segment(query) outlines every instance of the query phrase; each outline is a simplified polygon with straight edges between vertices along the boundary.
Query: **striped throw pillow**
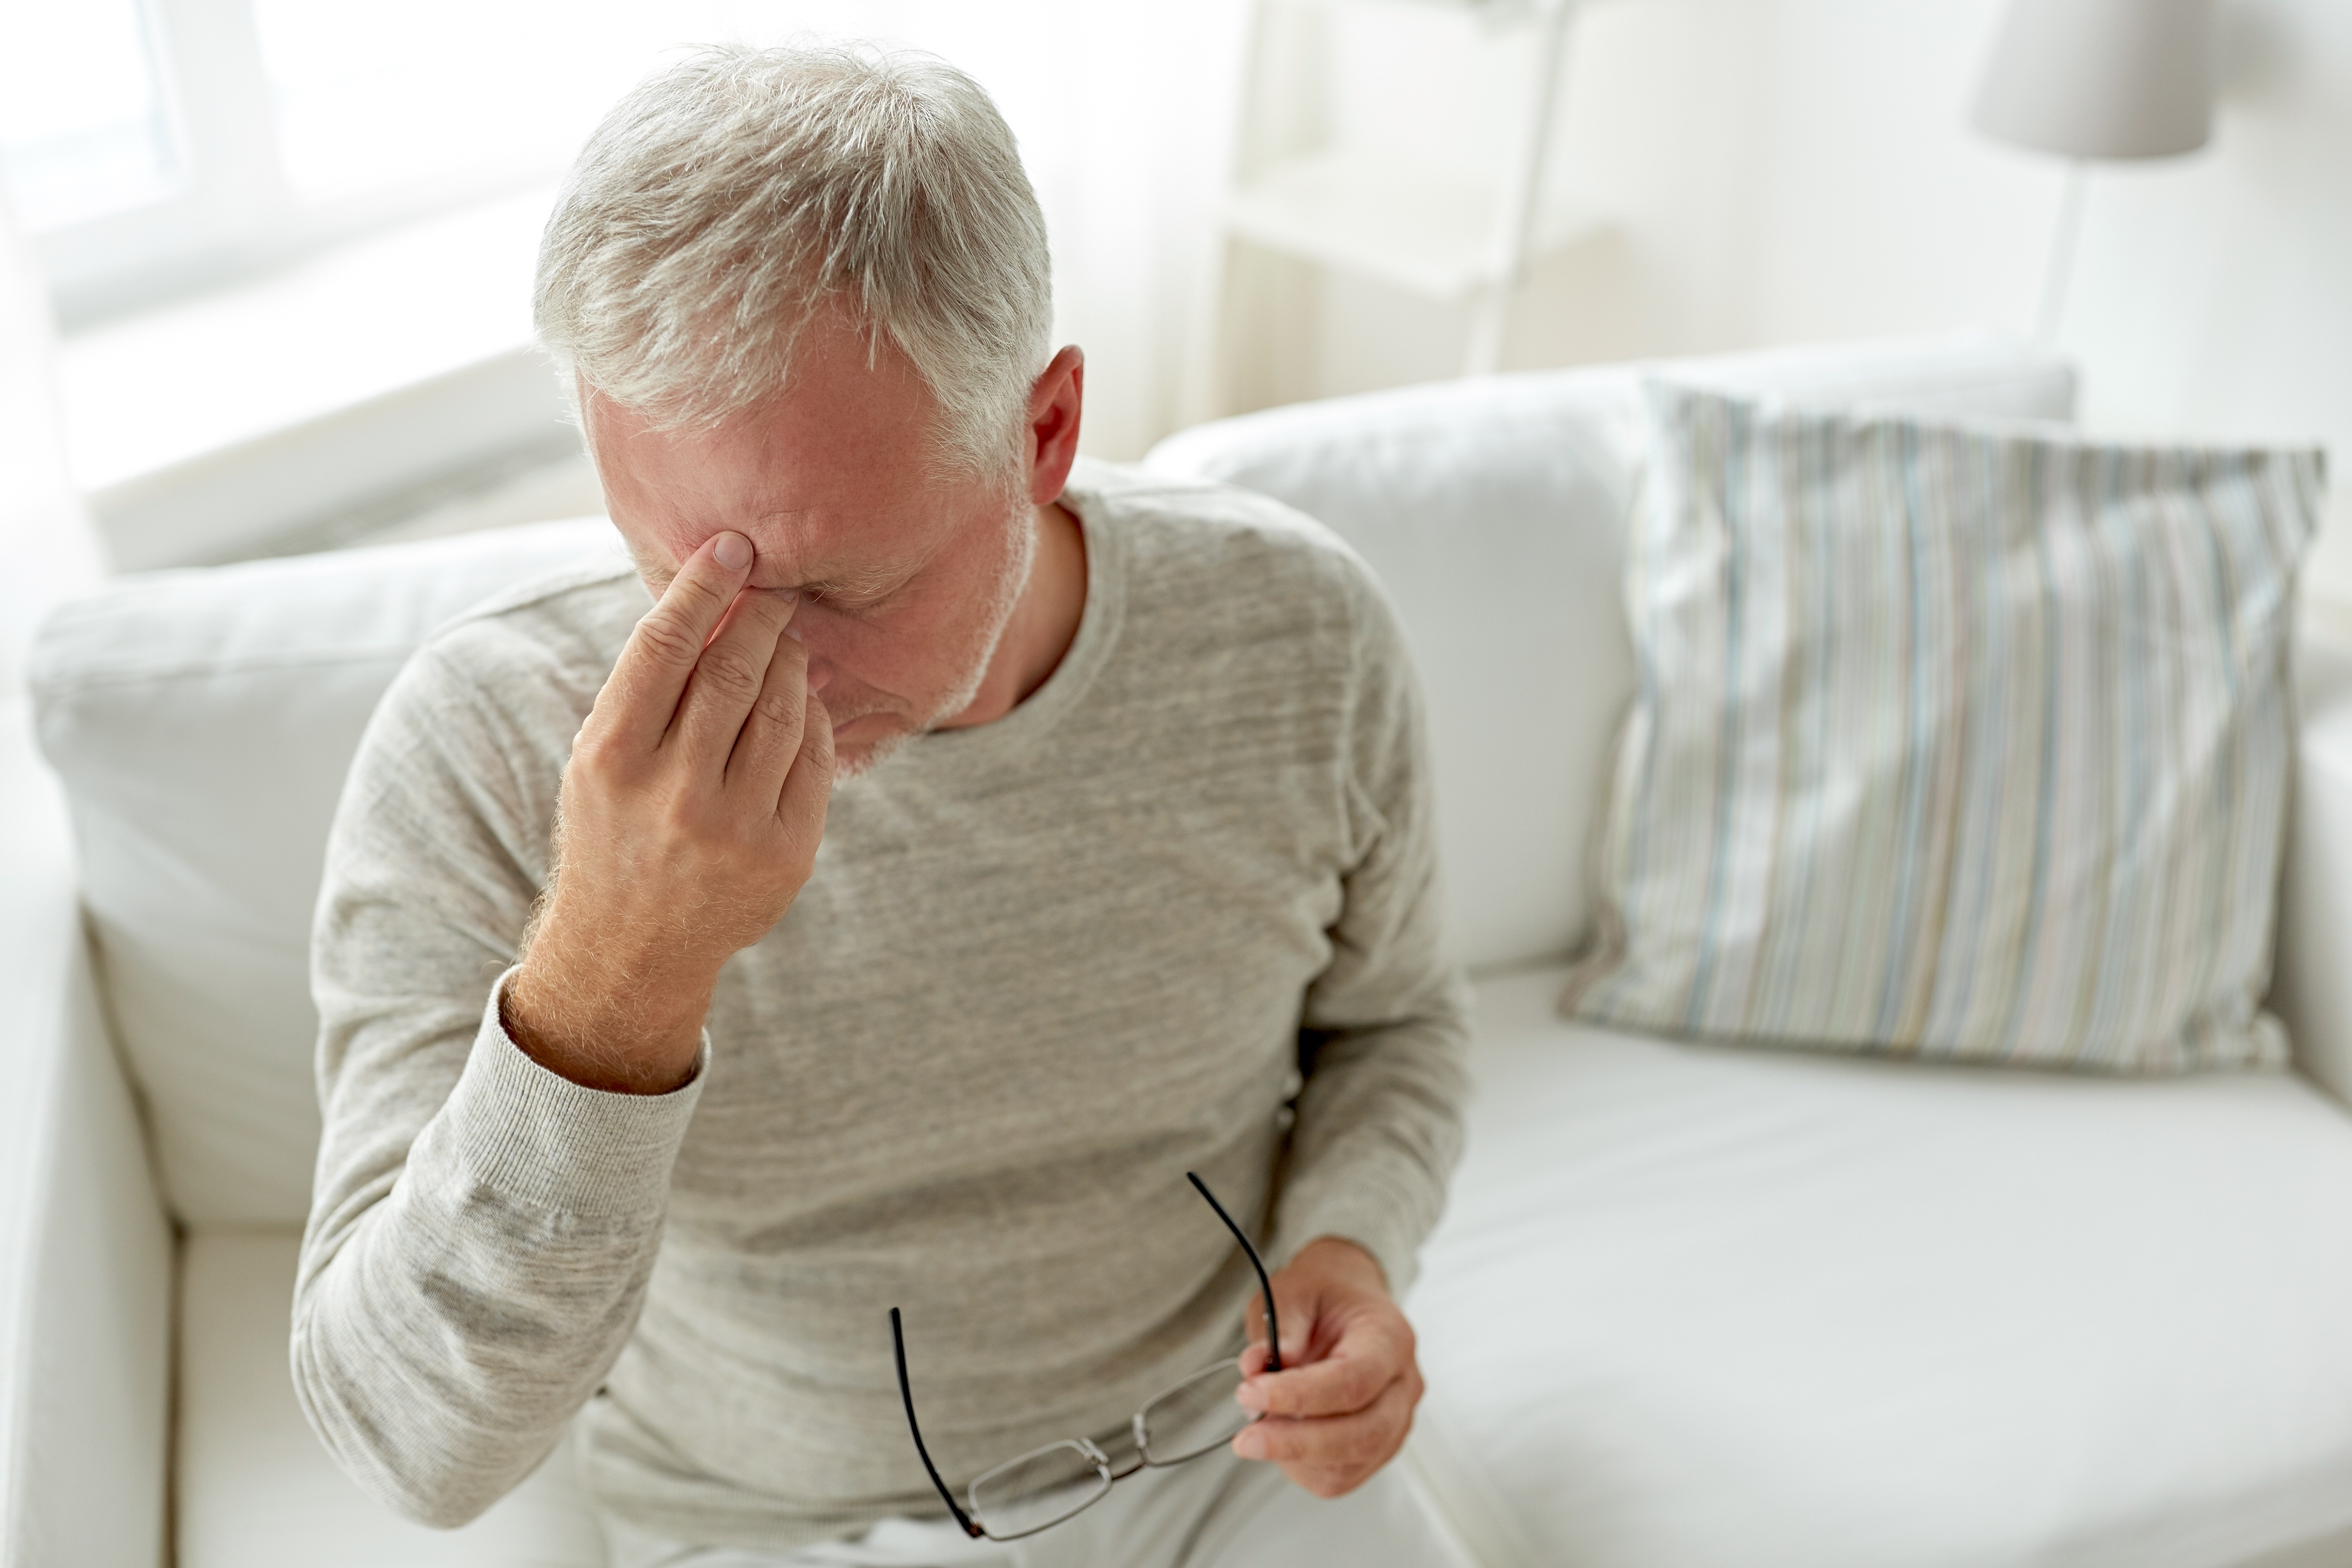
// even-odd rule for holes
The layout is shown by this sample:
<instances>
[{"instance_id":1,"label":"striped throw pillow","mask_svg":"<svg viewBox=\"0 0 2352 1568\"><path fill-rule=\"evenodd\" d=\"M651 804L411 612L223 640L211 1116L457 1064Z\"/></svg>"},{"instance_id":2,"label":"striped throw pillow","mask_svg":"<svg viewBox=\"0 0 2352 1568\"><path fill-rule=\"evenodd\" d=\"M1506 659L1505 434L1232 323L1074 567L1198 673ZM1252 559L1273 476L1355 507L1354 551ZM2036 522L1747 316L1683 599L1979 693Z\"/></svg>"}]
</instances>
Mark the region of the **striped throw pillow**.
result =
<instances>
[{"instance_id":1,"label":"striped throw pillow","mask_svg":"<svg viewBox=\"0 0 2352 1568\"><path fill-rule=\"evenodd\" d=\"M1630 535L1625 593L1640 674L1601 827L1601 934L1562 1001L1574 1017L1652 1031L1916 1056L2154 1071L2284 1063L2284 1030L2258 1008L2267 988L2292 737L2286 667L2294 572L2321 514L2325 460L2320 451L2115 446L2043 427L1964 425L1797 411L1652 384L1650 475Z\"/></svg>"}]
</instances>

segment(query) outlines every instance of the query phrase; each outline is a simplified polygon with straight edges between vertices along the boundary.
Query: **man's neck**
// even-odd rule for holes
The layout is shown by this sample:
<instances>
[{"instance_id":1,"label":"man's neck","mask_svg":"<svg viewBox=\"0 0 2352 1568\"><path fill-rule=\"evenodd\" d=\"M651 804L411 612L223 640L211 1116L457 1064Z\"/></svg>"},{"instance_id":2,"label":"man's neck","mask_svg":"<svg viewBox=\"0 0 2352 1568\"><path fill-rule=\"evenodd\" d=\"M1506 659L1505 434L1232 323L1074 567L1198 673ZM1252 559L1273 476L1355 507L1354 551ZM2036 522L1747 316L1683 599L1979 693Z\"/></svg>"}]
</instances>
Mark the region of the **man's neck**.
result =
<instances>
[{"instance_id":1,"label":"man's neck","mask_svg":"<svg viewBox=\"0 0 2352 1568\"><path fill-rule=\"evenodd\" d=\"M1087 594L1087 556L1083 529L1074 514L1056 502L1033 508L1037 538L1028 582L1008 622L972 704L940 727L969 727L1000 719L1047 682L1073 643L1083 616Z\"/></svg>"}]
</instances>

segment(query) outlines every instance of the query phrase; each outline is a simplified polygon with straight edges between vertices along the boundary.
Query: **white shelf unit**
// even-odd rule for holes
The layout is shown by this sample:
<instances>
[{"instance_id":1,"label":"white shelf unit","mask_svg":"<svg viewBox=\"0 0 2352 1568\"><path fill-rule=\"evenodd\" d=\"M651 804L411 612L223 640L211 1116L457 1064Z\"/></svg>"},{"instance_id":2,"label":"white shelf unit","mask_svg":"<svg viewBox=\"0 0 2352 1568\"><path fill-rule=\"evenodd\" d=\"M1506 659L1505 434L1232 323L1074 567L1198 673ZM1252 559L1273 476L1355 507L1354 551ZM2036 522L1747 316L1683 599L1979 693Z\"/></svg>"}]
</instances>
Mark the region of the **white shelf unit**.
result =
<instances>
[{"instance_id":1,"label":"white shelf unit","mask_svg":"<svg viewBox=\"0 0 2352 1568\"><path fill-rule=\"evenodd\" d=\"M1234 193L1227 208L1227 232L1237 238L1318 264L1350 270L1436 299L1453 301L1518 282L1510 246L1498 240L1502 192L1498 182L1466 181L1457 172L1340 151L1328 150L1281 161ZM1598 232L1599 223L1588 215L1554 207L1535 215L1525 249L1529 260L1574 244Z\"/></svg>"},{"instance_id":2,"label":"white shelf unit","mask_svg":"<svg viewBox=\"0 0 2352 1568\"><path fill-rule=\"evenodd\" d=\"M1240 141L1246 161L1225 205L1226 239L1376 279L1441 302L1470 301L1474 308L1464 364L1465 375L1498 369L1512 301L1535 261L1595 235L1603 226L1598 216L1544 201L1544 161L1557 119L1567 37L1580 0L1452 0L1447 8L1480 16L1490 26L1528 33L1525 107L1515 138L1496 151L1495 173L1480 179L1399 159L1325 146L1246 162L1264 134L1249 121L1266 113L1265 60L1252 58ZM1260 0L1254 54L1264 55L1272 9L1287 5L1371 6L1375 0Z\"/></svg>"}]
</instances>

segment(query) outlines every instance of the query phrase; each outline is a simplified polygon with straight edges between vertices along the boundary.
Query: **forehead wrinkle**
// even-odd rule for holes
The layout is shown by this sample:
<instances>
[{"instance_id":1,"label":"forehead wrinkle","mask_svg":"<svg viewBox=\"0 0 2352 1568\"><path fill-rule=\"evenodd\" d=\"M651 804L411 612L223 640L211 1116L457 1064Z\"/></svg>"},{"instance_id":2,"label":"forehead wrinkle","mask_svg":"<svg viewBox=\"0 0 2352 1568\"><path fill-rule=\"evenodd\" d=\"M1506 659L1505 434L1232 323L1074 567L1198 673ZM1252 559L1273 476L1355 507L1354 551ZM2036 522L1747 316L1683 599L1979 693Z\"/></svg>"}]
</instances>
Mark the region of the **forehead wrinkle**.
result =
<instances>
[{"instance_id":1,"label":"forehead wrinkle","mask_svg":"<svg viewBox=\"0 0 2352 1568\"><path fill-rule=\"evenodd\" d=\"M741 529L751 538L757 554L751 580L756 586L784 591L819 592L838 596L877 595L894 591L933 561L950 542L950 532L936 526L925 527L917 539L898 538L885 559L843 561L826 558L869 537L864 517L843 518L831 542L822 538L830 507L807 506L760 509ZM796 580L768 569L772 561L801 573Z\"/></svg>"},{"instance_id":2,"label":"forehead wrinkle","mask_svg":"<svg viewBox=\"0 0 2352 1568\"><path fill-rule=\"evenodd\" d=\"M815 508L786 512L766 511L736 527L753 541L756 556L750 580L752 586L781 591L839 591L851 583L883 575L882 570L867 566L828 568L818 542L805 536L814 531L807 523Z\"/></svg>"}]
</instances>

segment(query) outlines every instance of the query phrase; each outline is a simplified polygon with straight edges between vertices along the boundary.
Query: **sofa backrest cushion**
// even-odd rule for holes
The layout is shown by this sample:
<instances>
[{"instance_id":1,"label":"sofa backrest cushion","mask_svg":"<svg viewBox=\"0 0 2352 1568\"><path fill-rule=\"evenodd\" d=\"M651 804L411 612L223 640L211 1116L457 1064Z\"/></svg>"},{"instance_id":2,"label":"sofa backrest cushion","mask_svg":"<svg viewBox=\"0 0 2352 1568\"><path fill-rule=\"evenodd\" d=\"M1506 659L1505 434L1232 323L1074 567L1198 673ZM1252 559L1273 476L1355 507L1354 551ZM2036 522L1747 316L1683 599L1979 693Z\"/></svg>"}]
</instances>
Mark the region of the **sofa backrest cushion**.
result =
<instances>
[{"instance_id":1,"label":"sofa backrest cushion","mask_svg":"<svg viewBox=\"0 0 2352 1568\"><path fill-rule=\"evenodd\" d=\"M1976 338L1788 350L1467 380L1287 407L1198 426L1163 441L1144 461L1158 472L1230 482L1271 495L1316 517L1349 539L1384 580L1413 651L1428 702L1451 931L1464 961L1486 968L1563 955L1582 942L1588 925L1587 833L1604 789L1609 754L1635 677L1620 591L1623 523L1640 472L1641 382L1661 372L1683 382L1822 404L1885 404L1924 413L2063 420L2073 417L2074 374L2050 352Z\"/></svg>"},{"instance_id":2,"label":"sofa backrest cushion","mask_svg":"<svg viewBox=\"0 0 2352 1568\"><path fill-rule=\"evenodd\" d=\"M312 1065L316 1030L308 981L309 933L328 826L360 734L387 683L425 635L443 622L512 583L618 546L609 525L593 518L394 547L126 579L100 595L60 607L40 629L32 670L42 747L66 784L75 821L84 896L115 1036L143 1093L164 1194L175 1215L193 1225L294 1225L306 1216L319 1124Z\"/></svg>"}]
</instances>

